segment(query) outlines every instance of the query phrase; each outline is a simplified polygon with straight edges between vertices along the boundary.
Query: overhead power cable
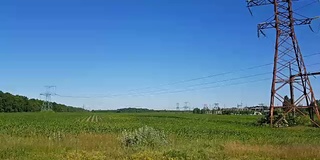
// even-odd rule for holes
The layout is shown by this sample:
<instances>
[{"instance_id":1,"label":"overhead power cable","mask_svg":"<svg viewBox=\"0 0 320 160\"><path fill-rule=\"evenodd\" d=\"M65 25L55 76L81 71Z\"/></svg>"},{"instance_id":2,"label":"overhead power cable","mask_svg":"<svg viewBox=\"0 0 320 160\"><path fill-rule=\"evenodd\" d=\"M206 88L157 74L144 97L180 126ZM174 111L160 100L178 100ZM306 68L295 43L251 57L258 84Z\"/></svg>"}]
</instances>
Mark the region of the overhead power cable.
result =
<instances>
[{"instance_id":1,"label":"overhead power cable","mask_svg":"<svg viewBox=\"0 0 320 160\"><path fill-rule=\"evenodd\" d=\"M67 98L93 98L93 96L71 96L65 95L55 94L55 96Z\"/></svg>"},{"instance_id":2,"label":"overhead power cable","mask_svg":"<svg viewBox=\"0 0 320 160\"><path fill-rule=\"evenodd\" d=\"M170 83L162 84L156 87L146 87L138 89L129 90L128 92L129 92L140 93L138 92L133 92L136 91L150 89L157 89L164 90L166 89L161 89L161 87L168 86L190 82L206 79L215 77L220 76L227 75L238 72L249 70L260 68L268 66L273 65L273 63L266 63L261 65L253 66L246 68L235 70L227 72L224 72L216 74L209 75L201 77L194 78L185 80L178 81ZM320 52L316 53L315 53L304 56L305 57L309 57L313 56L320 55ZM142 93L148 93L153 91L145 91Z\"/></svg>"},{"instance_id":3,"label":"overhead power cable","mask_svg":"<svg viewBox=\"0 0 320 160\"><path fill-rule=\"evenodd\" d=\"M118 94L102 96L66 96L58 94L55 94L56 96L68 98L106 98L111 97L128 96L142 96L150 94L162 92L167 91L173 90L171 89L158 89L160 90L155 90L144 92L134 93ZM239 77L226 79L210 82L194 84L195 85L190 85L183 88L190 88L194 87L203 86L207 85L220 83L232 81L244 79L256 77L269 74L273 73L271 72L263 72L265 73L260 73L256 74L243 76Z\"/></svg>"},{"instance_id":4,"label":"overhead power cable","mask_svg":"<svg viewBox=\"0 0 320 160\"><path fill-rule=\"evenodd\" d=\"M319 0L313 0L313 1L309 3L295 9L295 11L297 11L303 9L316 3L319 3Z\"/></svg>"},{"instance_id":5,"label":"overhead power cable","mask_svg":"<svg viewBox=\"0 0 320 160\"><path fill-rule=\"evenodd\" d=\"M239 69L231 71L219 73L217 74L213 74L205 76L195 78L184 80L168 83L159 85L156 87L147 87L135 89L130 90L127 92L131 92L143 90L157 88L179 84L183 84L184 83L196 81L200 80L207 79L219 76L227 75L238 72L250 70L264 67L269 66L274 64L272 63L266 63L261 65L253 66L246 68ZM315 53L311 54L304 56L305 57L309 57L313 56L320 55L320 52Z\"/></svg>"},{"instance_id":6,"label":"overhead power cable","mask_svg":"<svg viewBox=\"0 0 320 160\"><path fill-rule=\"evenodd\" d=\"M160 90L156 90L148 92L132 93L117 94L111 95L92 96L67 96L58 94L54 94L57 96L67 98L84 98L82 99L89 98L108 98L124 96L144 96L152 94L158 95L156 94L161 93L172 93L169 91L173 89L162 89ZM243 79L255 77L263 75L271 74L271 72L264 72L266 73L262 73L250 75L239 77L227 79L217 81L202 83L197 84L188 86L184 88L189 88L198 86L202 86L206 85L219 83L226 82ZM319 65L320 63L313 63L315 64L306 65L309 66ZM193 88L191 89L186 89L186 91L192 90L196 90ZM176 91L173 91L173 93L176 93ZM221 86L226 86L224 85L218 85ZM177 93L181 92L183 91L179 91ZM249 82L251 82L250 80ZM206 86L205 88L207 88ZM209 88L211 88L210 86Z\"/></svg>"},{"instance_id":7,"label":"overhead power cable","mask_svg":"<svg viewBox=\"0 0 320 160\"><path fill-rule=\"evenodd\" d=\"M256 74L244 76L233 78L226 79L217 81L209 82L202 83L191 85L185 87L183 88L188 88L202 86L213 84L219 83L232 81L237 80L245 79L259 76L264 75L270 74L273 72L266 72L262 73ZM156 90L145 92L141 92L136 94L138 95L142 95L150 93L160 92L163 91L167 91L171 89L161 89L160 90Z\"/></svg>"},{"instance_id":8,"label":"overhead power cable","mask_svg":"<svg viewBox=\"0 0 320 160\"><path fill-rule=\"evenodd\" d=\"M169 86L179 84L201 80L215 77L220 76L226 75L242 71L250 70L259 68L271 65L274 63L266 63L268 64L264 64L250 67L236 70L232 71L224 72L216 74L209 75L195 78L184 80L168 83L159 85L158 87L148 87L137 89L130 90L127 92L131 92L141 90L149 89L153 88L157 88L165 86ZM318 54L320 54L319 52Z\"/></svg>"},{"instance_id":9,"label":"overhead power cable","mask_svg":"<svg viewBox=\"0 0 320 160\"><path fill-rule=\"evenodd\" d=\"M169 94L176 93L185 92L194 91L203 90L216 88L223 87L238 85L250 83L260 82L263 81L270 80L270 78L264 78L262 79L254 80L250 81L240 82L241 83L236 83L221 85L212 86L208 87L198 88L188 89L175 91L167 92L156 93L155 95L162 94Z\"/></svg>"},{"instance_id":10,"label":"overhead power cable","mask_svg":"<svg viewBox=\"0 0 320 160\"><path fill-rule=\"evenodd\" d=\"M215 77L223 75L226 75L234 73L243 71L250 70L267 66L274 64L272 63L268 63L264 64L236 70L227 72L226 72L215 74L210 75L201 77L184 80L174 82L160 85L157 87L148 87L137 89L130 90L126 93L118 94L105 95L95 96L74 96L66 95L56 94L56 96L68 98L107 98L123 96L132 95L134 95L132 96L144 94L153 93L171 90L169 89L162 89L160 87L173 85L196 81ZM262 73L240 77L211 82L201 83L193 85L187 86L187 88L198 86L202 86L205 85L218 83L223 82L236 80L253 77L268 74L272 73L270 72L265 72L267 73ZM158 90L146 91L138 92L134 92L132 91L137 91L145 89L152 89L154 88ZM317 55L320 55L320 52L316 53L315 53L304 56L305 57L309 57ZM316 63L314 64L308 65L306 66L316 65L320 64L320 63ZM161 89L157 89L157 88L159 88Z\"/></svg>"}]
</instances>

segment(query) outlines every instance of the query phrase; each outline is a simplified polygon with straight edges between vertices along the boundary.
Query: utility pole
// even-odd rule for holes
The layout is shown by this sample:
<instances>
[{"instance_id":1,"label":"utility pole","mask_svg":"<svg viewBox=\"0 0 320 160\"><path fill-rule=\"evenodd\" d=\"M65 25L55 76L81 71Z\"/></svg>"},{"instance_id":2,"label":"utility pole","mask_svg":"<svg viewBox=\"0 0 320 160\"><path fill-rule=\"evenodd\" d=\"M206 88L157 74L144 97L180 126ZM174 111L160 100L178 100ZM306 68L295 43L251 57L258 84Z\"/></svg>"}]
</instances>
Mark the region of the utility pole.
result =
<instances>
[{"instance_id":1,"label":"utility pole","mask_svg":"<svg viewBox=\"0 0 320 160\"><path fill-rule=\"evenodd\" d=\"M45 101L44 99L43 104L41 110L44 111L52 110L52 108L51 97L55 95L54 91L51 90L53 89L57 86L45 86L46 90L46 92L40 94L40 96L45 96Z\"/></svg>"},{"instance_id":2,"label":"utility pole","mask_svg":"<svg viewBox=\"0 0 320 160\"><path fill-rule=\"evenodd\" d=\"M314 120L313 115L315 113L320 121L319 111L317 107L316 100L308 75L303 58L297 39L295 32L295 26L304 25L310 25L313 20L320 17L309 18L296 14L293 10L292 4L294 0L247 0L247 6L250 10L251 7L267 5L273 5L274 11L274 18L265 22L258 24L258 37L261 34L265 35L263 30L268 29L275 28L276 32L276 38L274 58L273 76L272 80L269 117L271 126L278 124L281 121L290 113L296 112L306 116L304 110L314 111L309 113L310 120L316 125L320 127ZM283 104L285 93L289 93L292 99L290 106L280 106L274 105L278 103ZM275 109L283 109L284 113L282 117L275 120L274 113ZM302 18L295 18L296 15ZM289 92L285 89L289 87Z\"/></svg>"}]
</instances>

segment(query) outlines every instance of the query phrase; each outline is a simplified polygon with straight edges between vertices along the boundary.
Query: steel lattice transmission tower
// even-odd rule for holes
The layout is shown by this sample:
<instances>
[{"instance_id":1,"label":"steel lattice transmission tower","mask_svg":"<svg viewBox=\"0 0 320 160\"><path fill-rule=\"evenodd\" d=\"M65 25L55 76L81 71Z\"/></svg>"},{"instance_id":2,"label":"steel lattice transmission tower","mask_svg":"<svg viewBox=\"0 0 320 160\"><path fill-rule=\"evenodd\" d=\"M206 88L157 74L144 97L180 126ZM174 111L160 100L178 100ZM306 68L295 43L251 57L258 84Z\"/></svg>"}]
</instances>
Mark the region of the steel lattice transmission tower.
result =
<instances>
[{"instance_id":1,"label":"steel lattice transmission tower","mask_svg":"<svg viewBox=\"0 0 320 160\"><path fill-rule=\"evenodd\" d=\"M273 5L274 11L274 18L263 23L258 24L258 36L264 34L263 30L273 28L276 30L276 36L274 60L274 65L271 91L270 110L270 122L271 126L277 124L290 114L295 116L295 113L299 113L303 115L309 114L311 120L315 125L320 126L314 120L314 114L316 114L318 119L320 118L315 97L309 78L310 73L307 72L297 39L295 32L295 26L300 25L310 25L313 20L317 18L308 18L295 13L293 10L292 4L293 0L247 0L247 7L252 7L266 5ZM284 112L282 118L275 119L275 109L282 109ZM290 95L289 105L283 105L277 106L274 104L284 104L285 100L284 95ZM296 15L300 16L302 18L295 18Z\"/></svg>"},{"instance_id":2,"label":"steel lattice transmission tower","mask_svg":"<svg viewBox=\"0 0 320 160\"><path fill-rule=\"evenodd\" d=\"M45 86L46 90L46 92L40 94L40 95L45 97L45 101L44 99L43 104L41 110L45 111L49 110L53 110L52 109L51 97L56 94L54 92L54 91L51 90L55 88L55 86Z\"/></svg>"},{"instance_id":3,"label":"steel lattice transmission tower","mask_svg":"<svg viewBox=\"0 0 320 160\"><path fill-rule=\"evenodd\" d=\"M189 105L188 107L189 102L185 102L185 106L183 107L186 112L189 108L190 109Z\"/></svg>"}]
</instances>

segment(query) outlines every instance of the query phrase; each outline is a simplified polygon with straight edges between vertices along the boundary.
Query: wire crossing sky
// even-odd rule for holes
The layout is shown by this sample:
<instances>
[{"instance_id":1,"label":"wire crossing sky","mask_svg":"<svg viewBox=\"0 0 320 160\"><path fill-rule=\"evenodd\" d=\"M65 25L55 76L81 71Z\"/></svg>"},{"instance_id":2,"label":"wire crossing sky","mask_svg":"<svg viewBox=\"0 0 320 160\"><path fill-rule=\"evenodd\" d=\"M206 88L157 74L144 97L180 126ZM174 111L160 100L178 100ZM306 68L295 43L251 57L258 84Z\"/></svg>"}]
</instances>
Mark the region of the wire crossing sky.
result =
<instances>
[{"instance_id":1,"label":"wire crossing sky","mask_svg":"<svg viewBox=\"0 0 320 160\"><path fill-rule=\"evenodd\" d=\"M270 17L272 13L272 7L265 7L252 9L253 17L249 12L244 1L235 1L231 6L228 1L190 0L181 1L161 0L145 0L137 1L125 0L113 1L97 0L93 1L83 0L14 0L0 2L0 73L0 90L27 96L31 98L40 98L39 94L45 91L44 85L57 85L56 93L60 95L52 98L56 102L77 106L85 106L89 109L110 109L139 106L155 109L174 109L177 102L182 103L188 101L192 107L201 107L205 104L220 103L221 106L235 106L242 101L244 105L269 104L271 75L266 74L272 71L274 48L274 31L270 30L265 33L267 37L257 38L256 25ZM320 49L319 44L320 34L316 32L320 25L320 19L311 24L315 34L307 26L296 28L298 38L308 71L320 71L319 58ZM312 0L308 0L293 3L297 12L309 17L320 14L320 4ZM320 98L320 79L311 78L316 96ZM110 96L108 99L98 97Z\"/></svg>"}]
</instances>

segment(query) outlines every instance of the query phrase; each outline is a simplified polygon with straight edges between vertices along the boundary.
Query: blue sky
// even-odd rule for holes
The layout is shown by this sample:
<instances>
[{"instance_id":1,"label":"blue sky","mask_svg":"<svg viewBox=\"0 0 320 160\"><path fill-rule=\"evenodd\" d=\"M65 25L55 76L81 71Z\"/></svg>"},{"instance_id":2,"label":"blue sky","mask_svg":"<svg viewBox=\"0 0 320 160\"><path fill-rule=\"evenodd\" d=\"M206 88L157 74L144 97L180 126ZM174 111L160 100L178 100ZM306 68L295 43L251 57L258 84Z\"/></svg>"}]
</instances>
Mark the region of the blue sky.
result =
<instances>
[{"instance_id":1,"label":"blue sky","mask_svg":"<svg viewBox=\"0 0 320 160\"><path fill-rule=\"evenodd\" d=\"M129 90L150 87L151 88L135 92L150 92L158 88L173 91L186 88L191 85L211 82L272 71L272 66L268 66L227 75L175 85L163 86L158 85L215 74L273 62L274 30L267 31L268 38L257 38L256 25L272 15L272 6L253 8L254 17L250 16L245 1L234 1L231 6L229 1L191 0L141 0L137 1L127 0L27 0L0 1L0 90L35 98L40 98L39 94L45 90L44 85L57 85L56 93L63 95L80 96L89 96L94 98L72 98L54 96L53 100L64 104L79 106L85 105L89 109L109 109L138 106L159 109L173 109L177 103L190 102L191 106L201 106L218 102L222 106L234 106L242 101L244 105L268 104L270 95L271 74L252 78L254 80L270 77L270 80L247 84L169 94L134 96ZM298 27L297 33L303 54L311 54L320 52L319 42L320 38L320 33L313 33L306 27ZM298 11L307 16L320 15L319 4L315 4ZM320 84L319 79L312 79L317 97L320 97ZM320 55L304 59L308 65L318 62ZM128 94L123 96L100 98L94 96L108 95ZM309 66L309 71L317 71L320 65ZM311 1L295 2L296 8ZM316 31L319 27L320 19L313 24ZM245 79L231 82L230 83L244 82Z\"/></svg>"}]
</instances>

